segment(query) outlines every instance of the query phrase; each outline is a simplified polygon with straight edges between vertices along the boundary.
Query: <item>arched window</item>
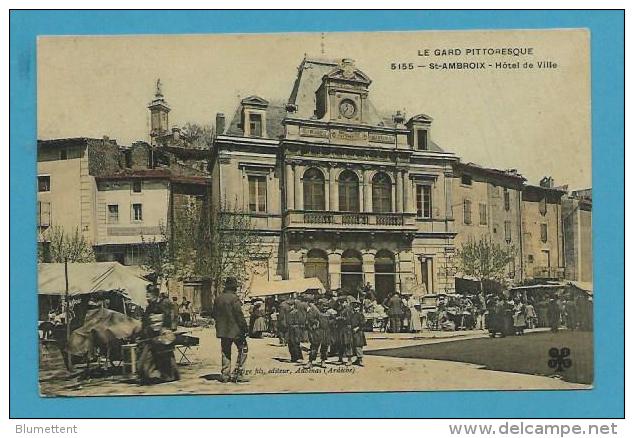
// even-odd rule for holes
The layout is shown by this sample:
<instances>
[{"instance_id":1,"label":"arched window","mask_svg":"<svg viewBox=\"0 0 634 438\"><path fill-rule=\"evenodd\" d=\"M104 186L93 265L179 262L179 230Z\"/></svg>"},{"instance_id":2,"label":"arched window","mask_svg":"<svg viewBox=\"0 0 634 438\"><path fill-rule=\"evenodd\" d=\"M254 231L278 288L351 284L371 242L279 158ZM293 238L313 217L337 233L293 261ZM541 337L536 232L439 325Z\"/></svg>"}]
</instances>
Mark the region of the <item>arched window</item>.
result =
<instances>
[{"instance_id":1,"label":"arched window","mask_svg":"<svg viewBox=\"0 0 634 438\"><path fill-rule=\"evenodd\" d=\"M351 171L347 170L342 172L339 178L339 210L342 211L359 212L359 181L357 175Z\"/></svg>"},{"instance_id":2,"label":"arched window","mask_svg":"<svg viewBox=\"0 0 634 438\"><path fill-rule=\"evenodd\" d=\"M325 200L324 177L323 173L318 168L311 168L304 173L303 182L304 206L304 210L325 210Z\"/></svg>"},{"instance_id":3,"label":"arched window","mask_svg":"<svg viewBox=\"0 0 634 438\"><path fill-rule=\"evenodd\" d=\"M391 180L387 174L383 173L377 173L372 180L372 208L373 212L378 213L390 212L392 209L392 187Z\"/></svg>"},{"instance_id":4,"label":"arched window","mask_svg":"<svg viewBox=\"0 0 634 438\"><path fill-rule=\"evenodd\" d=\"M329 287L328 266L328 257L325 251L318 249L311 249L307 254L306 260L304 266L304 277L307 278L315 277L319 278L323 285L327 288Z\"/></svg>"},{"instance_id":5,"label":"arched window","mask_svg":"<svg viewBox=\"0 0 634 438\"><path fill-rule=\"evenodd\" d=\"M395 292L396 281L395 268L395 261L394 256L389 250L379 250L375 257L375 289L378 302L381 302Z\"/></svg>"},{"instance_id":6,"label":"arched window","mask_svg":"<svg viewBox=\"0 0 634 438\"><path fill-rule=\"evenodd\" d=\"M344 293L352 294L356 294L358 288L362 286L363 284L362 258L360 252L349 249L343 252L341 263L341 288Z\"/></svg>"}]
</instances>

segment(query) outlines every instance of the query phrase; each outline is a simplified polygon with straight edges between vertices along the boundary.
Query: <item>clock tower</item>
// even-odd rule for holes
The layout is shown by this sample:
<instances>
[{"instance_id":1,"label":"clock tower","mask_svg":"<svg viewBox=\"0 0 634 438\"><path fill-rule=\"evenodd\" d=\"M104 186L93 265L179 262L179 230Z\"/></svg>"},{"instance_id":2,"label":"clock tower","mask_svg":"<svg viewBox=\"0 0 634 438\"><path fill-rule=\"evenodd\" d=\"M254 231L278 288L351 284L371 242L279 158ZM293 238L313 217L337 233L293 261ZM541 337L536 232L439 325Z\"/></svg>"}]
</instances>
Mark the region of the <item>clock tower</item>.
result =
<instances>
[{"instance_id":1,"label":"clock tower","mask_svg":"<svg viewBox=\"0 0 634 438\"><path fill-rule=\"evenodd\" d=\"M355 67L353 59L342 59L340 64L322 78L322 84L316 92L316 115L318 119L328 122L359 124L364 123L364 115L367 105L368 88L371 83L369 77Z\"/></svg>"},{"instance_id":2,"label":"clock tower","mask_svg":"<svg viewBox=\"0 0 634 438\"><path fill-rule=\"evenodd\" d=\"M170 108L165 100L162 90L162 84L159 78L156 83L156 89L154 98L148 106L150 113L150 136L152 145L156 145L158 137L168 134L169 131L168 116Z\"/></svg>"}]
</instances>

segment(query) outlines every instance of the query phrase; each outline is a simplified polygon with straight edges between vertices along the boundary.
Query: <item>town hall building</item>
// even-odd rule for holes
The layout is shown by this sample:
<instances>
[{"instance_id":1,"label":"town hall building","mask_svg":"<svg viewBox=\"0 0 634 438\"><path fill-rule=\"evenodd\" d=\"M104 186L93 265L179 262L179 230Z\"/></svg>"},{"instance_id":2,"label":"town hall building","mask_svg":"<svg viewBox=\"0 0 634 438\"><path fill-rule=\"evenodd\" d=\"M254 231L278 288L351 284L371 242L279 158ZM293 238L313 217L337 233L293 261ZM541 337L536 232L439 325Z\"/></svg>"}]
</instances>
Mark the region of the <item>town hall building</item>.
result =
<instances>
[{"instance_id":1,"label":"town hall building","mask_svg":"<svg viewBox=\"0 0 634 438\"><path fill-rule=\"evenodd\" d=\"M335 62L317 59L303 59L288 102L282 103L259 96L243 98L225 130L223 116L219 115L216 125L217 133L212 162L212 197L217 206L221 203L251 212L254 226L264 237L271 248L267 279L318 277L327 288L351 291L369 282L380 300L393 292L413 293L454 292L454 275L451 260L455 252L454 241L455 234L452 210L452 168L459 158L443 150L433 141L431 117L421 114L406 119L398 110L386 117L372 105L371 79L350 60Z\"/></svg>"}]
</instances>

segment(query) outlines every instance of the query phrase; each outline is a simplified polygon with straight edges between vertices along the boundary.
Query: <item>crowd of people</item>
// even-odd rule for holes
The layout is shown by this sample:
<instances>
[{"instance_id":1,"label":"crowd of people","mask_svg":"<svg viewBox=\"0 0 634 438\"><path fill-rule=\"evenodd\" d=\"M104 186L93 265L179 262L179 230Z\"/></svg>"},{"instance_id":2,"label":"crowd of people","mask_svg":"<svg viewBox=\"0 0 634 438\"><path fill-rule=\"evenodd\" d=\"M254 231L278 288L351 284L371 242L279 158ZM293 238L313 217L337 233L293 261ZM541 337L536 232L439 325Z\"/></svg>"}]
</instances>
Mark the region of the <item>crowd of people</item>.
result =
<instances>
[{"instance_id":1,"label":"crowd of people","mask_svg":"<svg viewBox=\"0 0 634 438\"><path fill-rule=\"evenodd\" d=\"M488 297L485 315L485 325L492 338L497 335L504 336L512 334L520 336L524 334L524 330L539 327L549 327L552 332L558 331L562 326L570 330L592 330L592 299L588 297L576 297L572 294L555 294L542 296L538 300L532 299L527 299L519 293L514 296L506 297L502 295L492 295Z\"/></svg>"},{"instance_id":2,"label":"crowd of people","mask_svg":"<svg viewBox=\"0 0 634 438\"><path fill-rule=\"evenodd\" d=\"M288 360L293 363L303 364L306 368L325 367L326 361L334 356L333 364L363 367L363 349L366 344L365 331L372 331L377 319L382 330L397 333L422 331L421 302L410 295L393 293L380 304L368 284L354 296L330 291L320 295L317 291L292 295L280 300L265 301L260 299L253 301L245 316L243 303L237 294L238 284L236 278L228 278L221 293L215 298L213 316L217 336L221 342L222 361L221 382L236 382L247 381L244 370L248 349L247 337L277 336L279 344L288 348ZM489 331L490 337L514 335L521 336L525 330L537 327L548 327L555 332L564 326L571 330L592 330L592 300L569 294L553 294L527 298L523 293L508 293L470 296L439 297L436 309L439 329L477 328ZM172 381L180 378L174 357L174 339L178 326L191 324L191 304L184 298L180 304L175 296L170 299L152 288L148 288L148 305L143 315L143 338L139 342L142 348L139 363L139 376L142 383L147 383L154 372L158 371L161 381ZM235 368L231 372L231 354L233 345L238 349L238 358ZM301 343L309 346L307 359Z\"/></svg>"}]
</instances>

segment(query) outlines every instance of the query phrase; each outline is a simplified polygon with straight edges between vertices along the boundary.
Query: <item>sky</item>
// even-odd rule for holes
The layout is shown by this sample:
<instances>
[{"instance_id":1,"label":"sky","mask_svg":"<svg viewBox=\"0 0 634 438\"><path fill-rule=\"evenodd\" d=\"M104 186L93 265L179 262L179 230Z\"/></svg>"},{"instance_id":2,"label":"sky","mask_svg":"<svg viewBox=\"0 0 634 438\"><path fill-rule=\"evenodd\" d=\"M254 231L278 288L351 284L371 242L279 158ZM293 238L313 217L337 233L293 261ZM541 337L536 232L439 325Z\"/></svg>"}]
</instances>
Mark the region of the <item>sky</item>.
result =
<instances>
[{"instance_id":1,"label":"sky","mask_svg":"<svg viewBox=\"0 0 634 438\"><path fill-rule=\"evenodd\" d=\"M38 45L38 139L106 136L125 146L137 140L148 140L149 113L146 107L153 96L157 78L161 79L165 97L171 107L170 126L180 126L188 122L213 124L216 113L223 112L230 120L240 99L254 94L269 100L286 101L290 95L299 64L305 56L336 59L353 58L357 67L372 79L369 97L379 111L389 115L400 109L409 117L423 112L433 118L431 138L445 150L456 153L464 161L501 169L517 169L534 185L545 175L554 177L556 185L568 185L570 189L591 188L591 161L589 35L585 30L532 30L524 31L375 32L371 33L184 35L179 36L39 37ZM431 62L532 63L534 68L446 70L431 69ZM502 54L482 55L467 54L467 49L532 48L532 55L510 56ZM413 63L414 69L392 69L392 63ZM557 62L557 68L536 68L539 61Z\"/></svg>"}]
</instances>

